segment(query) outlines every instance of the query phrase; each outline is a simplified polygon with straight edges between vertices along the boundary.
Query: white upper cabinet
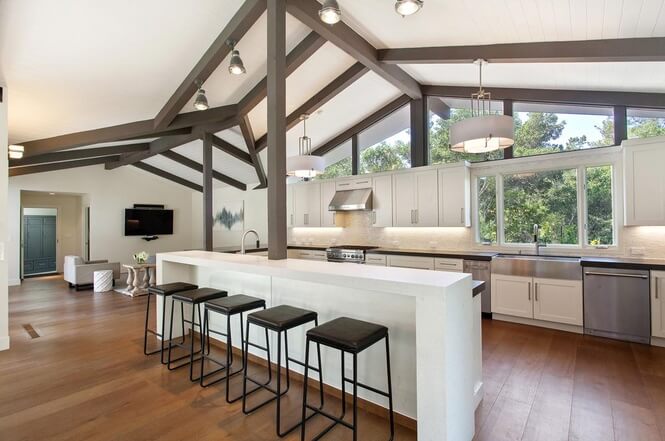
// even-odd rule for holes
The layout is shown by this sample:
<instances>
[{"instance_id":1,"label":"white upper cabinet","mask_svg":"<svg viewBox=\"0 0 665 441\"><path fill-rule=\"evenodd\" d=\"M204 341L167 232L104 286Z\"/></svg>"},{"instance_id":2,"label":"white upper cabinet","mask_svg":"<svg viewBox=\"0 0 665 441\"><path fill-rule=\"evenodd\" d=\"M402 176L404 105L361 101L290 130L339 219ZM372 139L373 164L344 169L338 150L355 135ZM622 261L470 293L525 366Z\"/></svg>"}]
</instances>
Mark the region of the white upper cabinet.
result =
<instances>
[{"instance_id":1,"label":"white upper cabinet","mask_svg":"<svg viewBox=\"0 0 665 441\"><path fill-rule=\"evenodd\" d=\"M438 170L439 222L438 226L445 227L467 227L471 226L470 205L471 198L470 193L470 172L465 163L458 166L442 168Z\"/></svg>"},{"instance_id":2,"label":"white upper cabinet","mask_svg":"<svg viewBox=\"0 0 665 441\"><path fill-rule=\"evenodd\" d=\"M294 215L294 227L321 227L321 187L320 183L312 182L293 185Z\"/></svg>"},{"instance_id":3,"label":"white upper cabinet","mask_svg":"<svg viewBox=\"0 0 665 441\"><path fill-rule=\"evenodd\" d=\"M295 227L294 199L294 185L287 185L286 192L286 201L287 205L286 209L287 223L287 227Z\"/></svg>"},{"instance_id":4,"label":"white upper cabinet","mask_svg":"<svg viewBox=\"0 0 665 441\"><path fill-rule=\"evenodd\" d=\"M399 227L434 227L438 225L437 170L426 170L417 172L397 173L393 175L393 225Z\"/></svg>"},{"instance_id":5,"label":"white upper cabinet","mask_svg":"<svg viewBox=\"0 0 665 441\"><path fill-rule=\"evenodd\" d=\"M336 181L325 181L320 184L321 188L320 208L321 214L321 227L335 227L335 218L336 214L335 211L329 211L328 208L331 201L335 194L336 190Z\"/></svg>"},{"instance_id":6,"label":"white upper cabinet","mask_svg":"<svg viewBox=\"0 0 665 441\"><path fill-rule=\"evenodd\" d=\"M624 194L625 216L625 225L644 226L665 226L665 136L642 139L632 139L623 142L624 152L624 168L625 190Z\"/></svg>"},{"instance_id":7,"label":"white upper cabinet","mask_svg":"<svg viewBox=\"0 0 665 441\"><path fill-rule=\"evenodd\" d=\"M373 178L372 192L373 202L372 200L373 208L371 222L374 227L393 227L393 200L392 175L384 175Z\"/></svg>"}]
</instances>

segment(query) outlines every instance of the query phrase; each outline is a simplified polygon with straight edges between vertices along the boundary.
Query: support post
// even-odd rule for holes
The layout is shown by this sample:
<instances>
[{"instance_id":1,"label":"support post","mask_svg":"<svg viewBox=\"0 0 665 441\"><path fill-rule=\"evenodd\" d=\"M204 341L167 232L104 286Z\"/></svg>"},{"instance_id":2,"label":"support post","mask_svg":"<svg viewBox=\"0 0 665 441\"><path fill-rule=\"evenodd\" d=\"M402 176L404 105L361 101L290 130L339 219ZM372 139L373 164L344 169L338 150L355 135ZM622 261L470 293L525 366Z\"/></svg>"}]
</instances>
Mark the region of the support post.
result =
<instances>
[{"instance_id":1,"label":"support post","mask_svg":"<svg viewBox=\"0 0 665 441\"><path fill-rule=\"evenodd\" d=\"M204 246L206 251L212 251L213 247L213 163L212 147L213 149L212 133L205 133L203 139L203 216Z\"/></svg>"},{"instance_id":2,"label":"support post","mask_svg":"<svg viewBox=\"0 0 665 441\"><path fill-rule=\"evenodd\" d=\"M360 162L359 153L358 134L356 133L351 137L352 143L352 175L359 175L359 168Z\"/></svg>"},{"instance_id":3,"label":"support post","mask_svg":"<svg viewBox=\"0 0 665 441\"><path fill-rule=\"evenodd\" d=\"M626 106L622 106L614 106L613 116L614 118L614 145L620 145L622 141L628 139L627 128L627 117Z\"/></svg>"},{"instance_id":4,"label":"support post","mask_svg":"<svg viewBox=\"0 0 665 441\"><path fill-rule=\"evenodd\" d=\"M268 110L267 123L268 167L268 242L269 246L268 258L272 260L279 260L287 258L286 190L286 105L285 101L286 83L286 2L282 0L267 0L267 104Z\"/></svg>"},{"instance_id":5,"label":"support post","mask_svg":"<svg viewBox=\"0 0 665 441\"><path fill-rule=\"evenodd\" d=\"M513 117L513 100L511 99L504 99L503 102L503 114L509 116ZM504 150L504 159L509 159L513 158L513 146L511 146L505 149Z\"/></svg>"},{"instance_id":6,"label":"support post","mask_svg":"<svg viewBox=\"0 0 665 441\"><path fill-rule=\"evenodd\" d=\"M427 97L410 101L410 125L411 147L411 167L426 166L428 161L427 130Z\"/></svg>"}]
</instances>

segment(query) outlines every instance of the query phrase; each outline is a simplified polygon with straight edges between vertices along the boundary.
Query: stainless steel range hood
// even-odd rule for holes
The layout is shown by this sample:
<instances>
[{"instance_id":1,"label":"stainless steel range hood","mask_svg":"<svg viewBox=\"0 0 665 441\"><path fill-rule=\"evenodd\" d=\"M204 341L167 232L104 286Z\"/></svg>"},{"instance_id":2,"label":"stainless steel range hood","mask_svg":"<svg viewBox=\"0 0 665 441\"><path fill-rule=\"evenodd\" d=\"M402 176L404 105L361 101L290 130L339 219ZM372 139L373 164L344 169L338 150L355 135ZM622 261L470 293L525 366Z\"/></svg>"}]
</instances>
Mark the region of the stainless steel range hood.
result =
<instances>
[{"instance_id":1,"label":"stainless steel range hood","mask_svg":"<svg viewBox=\"0 0 665 441\"><path fill-rule=\"evenodd\" d=\"M330 203L328 209L330 211L359 211L363 210L367 211L372 210L372 188L364 188L362 189L358 189L337 191Z\"/></svg>"}]
</instances>

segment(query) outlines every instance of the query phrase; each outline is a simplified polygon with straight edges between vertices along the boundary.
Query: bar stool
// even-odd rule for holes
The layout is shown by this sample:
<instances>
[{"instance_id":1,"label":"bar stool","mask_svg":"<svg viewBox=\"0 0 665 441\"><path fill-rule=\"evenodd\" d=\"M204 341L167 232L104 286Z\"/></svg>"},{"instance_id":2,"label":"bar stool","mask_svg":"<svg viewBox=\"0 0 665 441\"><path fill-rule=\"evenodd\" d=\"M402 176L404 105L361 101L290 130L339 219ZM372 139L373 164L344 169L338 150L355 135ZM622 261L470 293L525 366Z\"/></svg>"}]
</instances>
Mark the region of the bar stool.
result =
<instances>
[{"instance_id":1,"label":"bar stool","mask_svg":"<svg viewBox=\"0 0 665 441\"><path fill-rule=\"evenodd\" d=\"M199 326L200 337L203 338L201 315L201 304L207 301L228 296L226 291L210 288L198 288L193 290L183 291L172 294L171 313L167 363L168 370L174 370L189 365L189 376L191 381L198 381L198 378L193 378L193 366L197 352L194 351L194 331L196 326ZM180 303L181 315L184 318L184 304L190 304L192 309L191 320L191 335L189 348L186 348L183 339L183 343L172 343L173 321L174 307L176 302ZM173 347L179 347L184 349L189 349L189 354L171 360L171 352ZM174 366L171 364L189 357L190 360ZM198 310L198 324L195 318Z\"/></svg>"},{"instance_id":2,"label":"bar stool","mask_svg":"<svg viewBox=\"0 0 665 441\"><path fill-rule=\"evenodd\" d=\"M243 396L243 413L249 414L275 400L276 400L276 432L279 437L283 437L303 424L303 420L283 431L281 427L281 397L287 393L290 387L289 360L303 367L308 368L302 361L290 357L288 351L288 330L312 322L318 326L318 316L316 312L287 305L281 305L260 311L254 312L247 316L245 348L244 355ZM250 342L250 325L261 327L266 330L266 340L269 329L277 333L277 383L276 388L270 387L271 377L271 367L269 345L266 350L268 359L268 382L263 383L248 376L248 365L247 360ZM246 404L248 394L263 388L272 393L272 397L248 410ZM284 337L285 363L287 385L285 391L281 390L282 333ZM321 408L323 405L323 384L321 368L321 358L320 347L318 347L318 368L310 367L314 371L319 373L319 379ZM247 388L247 381L253 382L257 386L248 393Z\"/></svg>"},{"instance_id":3,"label":"bar stool","mask_svg":"<svg viewBox=\"0 0 665 441\"><path fill-rule=\"evenodd\" d=\"M231 377L244 371L244 346L245 342L244 333L244 313L255 309L266 308L265 300L242 294L230 296L216 299L206 302L204 306L203 325L206 340L201 340L201 359L200 386L205 387L226 380L226 403L232 403L238 401L242 395L230 400L229 383ZM231 316L239 314L240 323L241 353L242 367L232 372L233 358L233 351L231 331ZM220 361L209 355L210 345L210 333L226 337L226 362ZM210 329L210 321L209 316L211 312L226 315L226 333L221 332ZM219 368L206 373L204 367L206 359L219 366ZM225 370L224 376L209 382L205 384L205 379ZM204 344L207 340L208 344L208 352L206 353ZM268 349L257 345L251 345L260 349L266 350Z\"/></svg>"},{"instance_id":4,"label":"bar stool","mask_svg":"<svg viewBox=\"0 0 665 441\"><path fill-rule=\"evenodd\" d=\"M166 363L164 359L164 351L166 312L166 297L168 297L175 293L195 289L199 287L193 284L182 282L175 282L166 284L158 285L148 288L147 304L145 324L144 335L144 354L148 356L160 352L160 361L163 365ZM149 321L150 304L151 296L154 295L163 297L162 320L161 333L156 330L149 329L148 325ZM156 350L148 352L147 347L147 339L149 333L161 339L160 348ZM183 335L184 337L184 318L183 316L182 327Z\"/></svg>"},{"instance_id":5,"label":"bar stool","mask_svg":"<svg viewBox=\"0 0 665 441\"><path fill-rule=\"evenodd\" d=\"M305 440L306 430L305 417L307 409L313 410L315 414L320 414L333 421L333 423L320 432L314 439L318 440L339 423L353 431L353 440L357 441L357 388L359 387L389 398L390 436L389 441L393 441L394 433L394 421L391 378L388 327L346 317L342 317L333 320L311 329L307 332L302 414L301 441ZM307 404L307 394L309 350L310 342L330 347L341 351L342 398L342 412L340 418ZM359 382L357 378L357 358L359 353L381 340L385 339L388 392L383 391ZM353 424L347 423L344 418L346 411L346 381L353 384ZM345 374L345 352L353 354L353 379L348 379Z\"/></svg>"}]
</instances>

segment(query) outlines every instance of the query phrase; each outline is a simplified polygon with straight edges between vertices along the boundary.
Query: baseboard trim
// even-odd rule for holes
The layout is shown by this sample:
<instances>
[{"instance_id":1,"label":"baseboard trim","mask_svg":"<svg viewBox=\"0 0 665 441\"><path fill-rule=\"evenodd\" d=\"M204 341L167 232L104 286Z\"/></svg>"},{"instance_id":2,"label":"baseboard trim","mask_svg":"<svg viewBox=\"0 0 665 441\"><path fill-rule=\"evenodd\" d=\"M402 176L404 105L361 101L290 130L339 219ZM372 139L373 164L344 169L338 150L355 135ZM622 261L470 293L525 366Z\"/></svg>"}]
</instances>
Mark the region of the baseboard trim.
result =
<instances>
[{"instance_id":1,"label":"baseboard trim","mask_svg":"<svg viewBox=\"0 0 665 441\"><path fill-rule=\"evenodd\" d=\"M389 410L380 405L362 398L358 397L358 408L366 411L374 415L382 418L388 420L389 416ZM394 411L395 423L410 430L417 430L417 420ZM342 390L324 383L324 393L335 398L340 398ZM250 353L248 357L250 361L264 367L268 366L267 360ZM289 371L291 378L303 384L304 375L291 369ZM211 338L211 344L216 347L226 350L226 344L214 338ZM318 390L318 381L309 381L309 383L314 389ZM347 403L352 404L352 394L346 392ZM240 349L233 346L233 353L240 356ZM482 398L482 389L476 393L480 392L479 397Z\"/></svg>"},{"instance_id":2,"label":"baseboard trim","mask_svg":"<svg viewBox=\"0 0 665 441\"><path fill-rule=\"evenodd\" d=\"M651 345L654 346L661 347L665 347L665 339L663 338L655 337L651 337Z\"/></svg>"},{"instance_id":3,"label":"baseboard trim","mask_svg":"<svg viewBox=\"0 0 665 441\"><path fill-rule=\"evenodd\" d=\"M8 350L10 347L10 337L8 336L3 336L1 337L0 338L0 351Z\"/></svg>"},{"instance_id":4,"label":"baseboard trim","mask_svg":"<svg viewBox=\"0 0 665 441\"><path fill-rule=\"evenodd\" d=\"M583 334L584 330L582 326L573 325L551 322L541 320L525 318L493 313L492 319L495 320L504 321L518 324L534 326L581 334Z\"/></svg>"},{"instance_id":5,"label":"baseboard trim","mask_svg":"<svg viewBox=\"0 0 665 441\"><path fill-rule=\"evenodd\" d=\"M8 286L20 286L21 284L21 280L19 279L9 279L8 282Z\"/></svg>"}]
</instances>

